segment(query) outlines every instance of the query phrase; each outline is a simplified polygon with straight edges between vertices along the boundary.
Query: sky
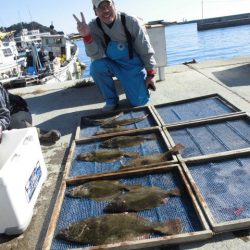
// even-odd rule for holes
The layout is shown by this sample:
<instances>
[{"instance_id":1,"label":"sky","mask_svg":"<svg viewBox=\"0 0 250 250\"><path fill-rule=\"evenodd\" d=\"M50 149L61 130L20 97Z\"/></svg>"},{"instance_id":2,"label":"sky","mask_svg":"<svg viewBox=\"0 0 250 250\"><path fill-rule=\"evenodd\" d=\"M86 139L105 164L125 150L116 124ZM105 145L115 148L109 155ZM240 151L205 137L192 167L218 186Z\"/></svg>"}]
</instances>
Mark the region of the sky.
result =
<instances>
[{"instance_id":1,"label":"sky","mask_svg":"<svg viewBox=\"0 0 250 250\"><path fill-rule=\"evenodd\" d=\"M155 20L176 21L190 20L214 17L246 13L250 13L250 0L114 0L117 10L125 12L142 18L146 22ZM1 1L0 22L0 27L7 27L20 22L28 22L35 21L45 26L49 26L52 22L57 31L63 31L68 34L77 32L76 23L72 15L73 13L80 17L81 10L84 14L87 22L94 18L94 14L91 0L43 0L40 2L33 0L9 0L5 1Z\"/></svg>"}]
</instances>

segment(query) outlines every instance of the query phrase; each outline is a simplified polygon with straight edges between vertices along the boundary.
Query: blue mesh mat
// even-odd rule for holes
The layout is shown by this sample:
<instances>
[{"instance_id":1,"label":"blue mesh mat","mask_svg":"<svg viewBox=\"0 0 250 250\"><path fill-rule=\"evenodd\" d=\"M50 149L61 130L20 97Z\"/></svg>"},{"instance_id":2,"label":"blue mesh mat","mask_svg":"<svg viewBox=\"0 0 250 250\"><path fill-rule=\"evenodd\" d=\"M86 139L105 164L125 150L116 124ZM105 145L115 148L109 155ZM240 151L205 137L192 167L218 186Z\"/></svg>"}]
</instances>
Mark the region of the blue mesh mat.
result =
<instances>
[{"instance_id":1,"label":"blue mesh mat","mask_svg":"<svg viewBox=\"0 0 250 250\"><path fill-rule=\"evenodd\" d=\"M143 109L145 110L135 110L127 112L124 112L124 114L115 120L120 120L133 118L142 117L146 115L148 115L148 117L141 121L133 124L124 126L126 128L138 129L156 126L158 125L151 114L150 114L148 109ZM80 138L83 137L88 137L92 136L98 131L102 131L103 129L99 126L86 126L83 124L81 124L80 129Z\"/></svg>"},{"instance_id":2,"label":"blue mesh mat","mask_svg":"<svg viewBox=\"0 0 250 250\"><path fill-rule=\"evenodd\" d=\"M103 149L99 146L101 141L94 141L89 143L81 144L77 144L74 154L74 157L69 175L70 177L74 176L91 174L104 172L108 172L118 170L121 164L126 164L131 158L122 157L121 159L113 163L109 163L101 162L103 163L93 162L89 162L79 161L75 160L76 156L81 153ZM141 134L146 137L153 136L155 135L156 140L144 141L144 143L131 147L123 147L119 149L127 152L137 152L141 155L149 155L166 152L168 149L162 137L157 133L146 133L148 134Z\"/></svg>"},{"instance_id":3,"label":"blue mesh mat","mask_svg":"<svg viewBox=\"0 0 250 250\"><path fill-rule=\"evenodd\" d=\"M222 152L232 150L240 149L250 147L250 123L248 119L237 119L232 121L225 121L212 124L213 123L209 124L191 127L187 127L179 129L169 129L169 132L175 143L182 143L185 147L182 153L182 157L189 157L208 154Z\"/></svg>"},{"instance_id":4,"label":"blue mesh mat","mask_svg":"<svg viewBox=\"0 0 250 250\"><path fill-rule=\"evenodd\" d=\"M184 103L171 104L161 105L158 108L156 105L156 110L160 115L165 124L173 123L183 121L198 119L227 114L230 113L235 112L234 108L228 104L225 104L219 97L213 96L215 97L208 97L203 99L195 100L188 100Z\"/></svg>"},{"instance_id":5,"label":"blue mesh mat","mask_svg":"<svg viewBox=\"0 0 250 250\"><path fill-rule=\"evenodd\" d=\"M188 168L192 176L200 190L216 222L219 223L238 220L241 219L250 219L250 157L244 157L235 159L219 161L212 161L207 163L188 165Z\"/></svg>"},{"instance_id":6,"label":"blue mesh mat","mask_svg":"<svg viewBox=\"0 0 250 250\"><path fill-rule=\"evenodd\" d=\"M146 186L156 186L166 190L169 190L178 187L183 192L181 197L171 197L167 203L153 209L142 211L137 213L138 215L155 222L162 222L171 219L180 218L183 226L183 233L185 233L201 231L203 228L198 218L188 194L185 189L184 184L177 169L175 169L170 172L159 174L155 174L132 178L120 179L121 182L127 184L142 184ZM76 221L87 218L91 216L99 216L103 214L102 210L109 202L99 202L89 199L76 199L65 196L55 232L55 235L63 228ZM72 244L55 238L53 240L51 249L64 249L80 247L86 247L87 245ZM151 237L159 237L159 235L151 235ZM72 188L71 186L66 189Z\"/></svg>"}]
</instances>

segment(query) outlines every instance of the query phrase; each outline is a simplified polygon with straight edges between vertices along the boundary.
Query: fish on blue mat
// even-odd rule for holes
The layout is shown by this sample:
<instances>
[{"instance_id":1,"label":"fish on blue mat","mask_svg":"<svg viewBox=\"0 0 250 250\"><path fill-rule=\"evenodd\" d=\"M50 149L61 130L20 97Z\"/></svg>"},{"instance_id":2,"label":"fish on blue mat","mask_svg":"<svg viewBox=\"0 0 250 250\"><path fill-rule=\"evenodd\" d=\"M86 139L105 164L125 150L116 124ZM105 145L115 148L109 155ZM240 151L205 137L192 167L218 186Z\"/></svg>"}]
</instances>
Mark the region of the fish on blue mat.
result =
<instances>
[{"instance_id":1,"label":"fish on blue mat","mask_svg":"<svg viewBox=\"0 0 250 250\"><path fill-rule=\"evenodd\" d=\"M104 212L107 213L113 213L132 212L136 212L138 211L151 209L167 203L170 197L177 196L181 196L181 191L177 188L168 191L161 189L157 187L149 187L144 186L135 189L128 192L120 195L116 197L104 208Z\"/></svg>"},{"instance_id":2,"label":"fish on blue mat","mask_svg":"<svg viewBox=\"0 0 250 250\"><path fill-rule=\"evenodd\" d=\"M75 222L71 224L67 227L61 230L56 236L56 238L71 242L96 245L116 243L126 241L137 240L147 238L154 233L161 235L174 235L178 234L182 232L182 224L180 219L173 219L163 222L152 222L142 217L131 214L110 214L104 215L97 217L90 217L86 219Z\"/></svg>"},{"instance_id":3,"label":"fish on blue mat","mask_svg":"<svg viewBox=\"0 0 250 250\"><path fill-rule=\"evenodd\" d=\"M91 151L86 153L82 153L78 155L77 155L76 159L80 161L99 162L114 162L121 158L122 157L128 157L135 158L139 157L139 154L136 152L127 152L119 150L113 149L111 150L101 150Z\"/></svg>"},{"instance_id":4,"label":"fish on blue mat","mask_svg":"<svg viewBox=\"0 0 250 250\"><path fill-rule=\"evenodd\" d=\"M169 150L164 153L158 154L149 155L145 156L141 156L135 159L129 161L126 165L122 165L120 166L120 170L126 170L130 168L137 169L142 168L146 165L158 163L160 163L171 160L172 156L181 152L181 150L185 147L181 144L176 144L173 148Z\"/></svg>"},{"instance_id":5,"label":"fish on blue mat","mask_svg":"<svg viewBox=\"0 0 250 250\"><path fill-rule=\"evenodd\" d=\"M118 118L124 114L125 113L121 112L116 115L106 118L94 119L95 118L84 117L82 118L82 122L87 125L94 125L98 126L99 125L103 125L107 123L108 124L112 121Z\"/></svg>"},{"instance_id":6,"label":"fish on blue mat","mask_svg":"<svg viewBox=\"0 0 250 250\"><path fill-rule=\"evenodd\" d=\"M129 147L141 144L142 143L145 141L152 140L156 140L157 137L154 135L149 136L137 135L132 135L130 136L119 136L113 137L102 142L101 142L100 146L106 148L110 148L125 147Z\"/></svg>"},{"instance_id":7,"label":"fish on blue mat","mask_svg":"<svg viewBox=\"0 0 250 250\"><path fill-rule=\"evenodd\" d=\"M143 116L134 118L123 119L117 120L113 120L102 125L100 126L103 128L112 128L134 124L143 120L147 118L149 116L147 115Z\"/></svg>"},{"instance_id":8,"label":"fish on blue mat","mask_svg":"<svg viewBox=\"0 0 250 250\"><path fill-rule=\"evenodd\" d=\"M119 127L115 127L117 128L109 128L98 131L93 135L100 135L112 133L122 132L126 131L133 130L133 128Z\"/></svg>"},{"instance_id":9,"label":"fish on blue mat","mask_svg":"<svg viewBox=\"0 0 250 250\"><path fill-rule=\"evenodd\" d=\"M96 180L79 185L71 189L66 192L66 195L73 198L90 198L98 201L111 200L115 197L123 193L124 192L132 190L141 187L141 185L126 185L116 180Z\"/></svg>"}]
</instances>

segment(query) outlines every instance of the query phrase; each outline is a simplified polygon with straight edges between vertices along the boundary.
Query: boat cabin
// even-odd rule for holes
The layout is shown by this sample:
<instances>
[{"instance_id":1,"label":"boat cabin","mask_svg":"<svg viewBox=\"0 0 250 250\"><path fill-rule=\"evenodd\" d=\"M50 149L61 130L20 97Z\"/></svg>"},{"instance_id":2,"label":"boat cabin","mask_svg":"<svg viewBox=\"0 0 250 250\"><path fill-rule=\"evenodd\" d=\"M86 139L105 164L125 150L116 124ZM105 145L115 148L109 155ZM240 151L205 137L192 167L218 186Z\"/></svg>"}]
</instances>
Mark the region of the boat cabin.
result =
<instances>
[{"instance_id":1,"label":"boat cabin","mask_svg":"<svg viewBox=\"0 0 250 250\"><path fill-rule=\"evenodd\" d=\"M59 58L65 57L64 59L69 61L72 56L72 48L73 46L71 42L63 35L55 34L57 35L45 35L41 37L42 41L42 47L48 51L50 55L52 52L53 54L53 56L56 57L61 57Z\"/></svg>"},{"instance_id":2,"label":"boat cabin","mask_svg":"<svg viewBox=\"0 0 250 250\"><path fill-rule=\"evenodd\" d=\"M41 36L43 35L47 35L51 34L49 32L45 32L41 33L40 32L37 28L37 30L32 30L22 29L19 36L15 37L15 40L18 48L29 48L33 44L39 45L41 42Z\"/></svg>"}]
</instances>

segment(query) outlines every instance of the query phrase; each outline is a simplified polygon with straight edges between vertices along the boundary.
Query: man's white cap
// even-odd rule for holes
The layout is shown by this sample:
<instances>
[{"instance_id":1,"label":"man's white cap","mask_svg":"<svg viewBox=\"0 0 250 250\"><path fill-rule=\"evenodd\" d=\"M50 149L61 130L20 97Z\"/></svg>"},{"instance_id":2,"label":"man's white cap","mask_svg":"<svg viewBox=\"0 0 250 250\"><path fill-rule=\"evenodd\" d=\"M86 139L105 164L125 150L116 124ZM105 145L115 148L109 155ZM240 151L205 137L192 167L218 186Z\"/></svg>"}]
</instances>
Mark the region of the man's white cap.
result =
<instances>
[{"instance_id":1,"label":"man's white cap","mask_svg":"<svg viewBox=\"0 0 250 250\"><path fill-rule=\"evenodd\" d=\"M92 0L92 2L95 8L99 8L98 7L100 4L101 3L106 1L111 2L113 1L111 0Z\"/></svg>"}]
</instances>

